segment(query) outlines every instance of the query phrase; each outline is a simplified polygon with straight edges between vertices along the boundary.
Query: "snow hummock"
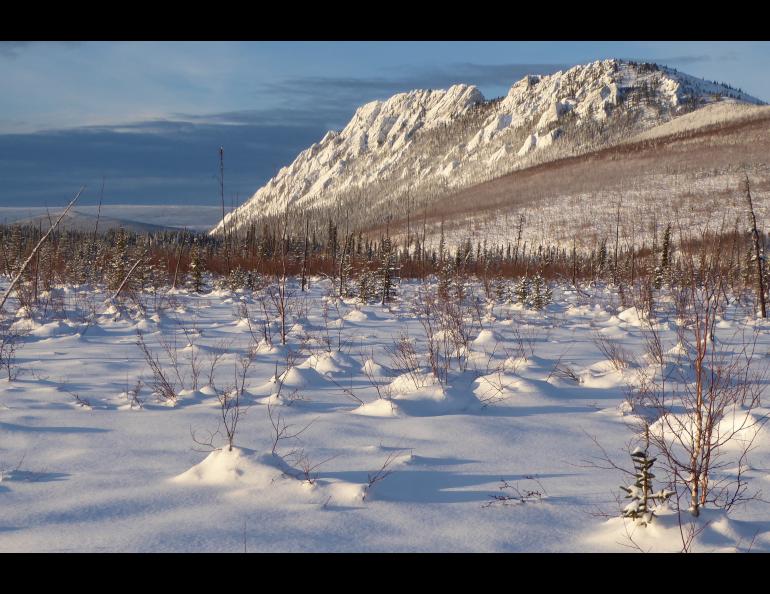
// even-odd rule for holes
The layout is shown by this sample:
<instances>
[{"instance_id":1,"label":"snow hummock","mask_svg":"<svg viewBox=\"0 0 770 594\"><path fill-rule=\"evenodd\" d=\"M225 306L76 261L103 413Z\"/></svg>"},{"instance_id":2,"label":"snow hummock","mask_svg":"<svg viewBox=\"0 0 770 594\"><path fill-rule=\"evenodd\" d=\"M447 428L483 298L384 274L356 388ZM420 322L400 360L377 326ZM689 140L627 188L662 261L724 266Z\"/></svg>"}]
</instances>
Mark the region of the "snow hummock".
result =
<instances>
[{"instance_id":1,"label":"snow hummock","mask_svg":"<svg viewBox=\"0 0 770 594\"><path fill-rule=\"evenodd\" d=\"M175 483L184 484L222 485L244 484L252 486L265 487L269 486L281 473L273 464L268 463L272 460L268 454L260 457L249 456L241 448L233 447L232 450L225 448L213 451L201 462L172 479Z\"/></svg>"}]
</instances>

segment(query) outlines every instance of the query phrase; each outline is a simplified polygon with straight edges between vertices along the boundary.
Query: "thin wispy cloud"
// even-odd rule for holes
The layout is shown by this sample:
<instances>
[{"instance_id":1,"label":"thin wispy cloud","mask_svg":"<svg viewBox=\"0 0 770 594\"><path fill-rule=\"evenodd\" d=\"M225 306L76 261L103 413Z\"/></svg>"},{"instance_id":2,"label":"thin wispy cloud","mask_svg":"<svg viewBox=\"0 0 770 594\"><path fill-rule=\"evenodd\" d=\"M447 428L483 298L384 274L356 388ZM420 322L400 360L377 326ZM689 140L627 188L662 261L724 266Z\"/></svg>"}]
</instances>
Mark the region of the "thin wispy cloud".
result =
<instances>
[{"instance_id":1,"label":"thin wispy cloud","mask_svg":"<svg viewBox=\"0 0 770 594\"><path fill-rule=\"evenodd\" d=\"M282 166L287 164L303 149L320 138L324 131L321 127L242 123L238 125L155 120L110 126L90 126L25 134L0 134L0 176L4 181L0 196L0 206L59 204L67 191L85 184L89 187L81 202L94 202L103 175L107 181L105 199L107 203L157 204L162 203L215 204L218 199L218 147L224 145L226 162L226 189L228 197L239 195L241 200L249 196Z\"/></svg>"},{"instance_id":2,"label":"thin wispy cloud","mask_svg":"<svg viewBox=\"0 0 770 594\"><path fill-rule=\"evenodd\" d=\"M733 61L738 59L738 55L733 52L728 52L720 54L712 55L707 54L697 55L687 55L639 58L630 58L635 61L646 62L651 62L665 65L669 64L688 65L703 63L708 63L728 61Z\"/></svg>"},{"instance_id":3,"label":"thin wispy cloud","mask_svg":"<svg viewBox=\"0 0 770 594\"><path fill-rule=\"evenodd\" d=\"M18 57L24 49L30 45L30 42L22 41L0 41L0 57L14 59Z\"/></svg>"},{"instance_id":4,"label":"thin wispy cloud","mask_svg":"<svg viewBox=\"0 0 770 594\"><path fill-rule=\"evenodd\" d=\"M0 58L18 59L25 51L28 51L36 47L40 47L48 45L53 45L60 49L65 48L73 49L79 47L82 42L74 41L0 41Z\"/></svg>"},{"instance_id":5,"label":"thin wispy cloud","mask_svg":"<svg viewBox=\"0 0 770 594\"><path fill-rule=\"evenodd\" d=\"M429 68L392 68L388 70L398 71L401 76L357 77L303 76L265 84L264 89L266 93L274 93L300 98L311 97L315 100L327 101L386 95L415 89L444 88L456 84L470 84L478 86L510 86L528 74L548 74L570 67L564 64L489 64L457 63L446 66Z\"/></svg>"}]
</instances>

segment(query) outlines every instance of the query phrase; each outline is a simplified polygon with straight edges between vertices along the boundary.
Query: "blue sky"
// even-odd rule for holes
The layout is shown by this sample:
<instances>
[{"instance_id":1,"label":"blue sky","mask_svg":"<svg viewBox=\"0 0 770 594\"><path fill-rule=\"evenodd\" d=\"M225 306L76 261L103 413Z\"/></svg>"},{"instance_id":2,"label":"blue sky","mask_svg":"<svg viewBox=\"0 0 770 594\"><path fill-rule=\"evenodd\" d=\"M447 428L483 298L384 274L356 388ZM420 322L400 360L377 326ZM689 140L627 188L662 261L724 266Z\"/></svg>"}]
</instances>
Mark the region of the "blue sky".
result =
<instances>
[{"instance_id":1,"label":"blue sky","mask_svg":"<svg viewBox=\"0 0 770 594\"><path fill-rule=\"evenodd\" d=\"M301 150L322 137L326 130L342 128L359 104L414 88L441 88L457 82L476 83L487 98L504 95L512 84L527 73L545 73L606 57L656 61L707 79L725 82L770 102L770 42L725 42L58 42L46 43L0 42L0 177L0 206L59 205L83 183L89 186L83 203L96 202L101 179L105 178L105 201L115 203L152 204L217 204L218 146L225 146L226 199L243 201Z\"/></svg>"}]
</instances>

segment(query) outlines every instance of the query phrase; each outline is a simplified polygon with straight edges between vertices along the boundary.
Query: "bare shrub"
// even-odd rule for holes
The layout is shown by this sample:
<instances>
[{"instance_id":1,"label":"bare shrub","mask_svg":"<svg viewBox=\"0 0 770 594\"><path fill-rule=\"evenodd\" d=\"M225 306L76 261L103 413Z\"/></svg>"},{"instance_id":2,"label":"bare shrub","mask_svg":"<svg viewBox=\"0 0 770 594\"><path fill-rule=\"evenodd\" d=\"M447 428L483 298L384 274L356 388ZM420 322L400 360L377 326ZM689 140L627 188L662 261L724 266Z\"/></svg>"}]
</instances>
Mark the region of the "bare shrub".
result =
<instances>
[{"instance_id":1,"label":"bare shrub","mask_svg":"<svg viewBox=\"0 0 770 594\"><path fill-rule=\"evenodd\" d=\"M519 324L513 324L511 330L515 343L515 354L516 356L526 360L531 357L534 357L535 352L536 332L535 328L529 327L524 328Z\"/></svg>"},{"instance_id":2,"label":"bare shrub","mask_svg":"<svg viewBox=\"0 0 770 594\"><path fill-rule=\"evenodd\" d=\"M645 341L646 352L650 360L661 366L665 365L665 355L659 333L655 329L652 323L643 326L642 331L642 335Z\"/></svg>"},{"instance_id":3,"label":"bare shrub","mask_svg":"<svg viewBox=\"0 0 770 594\"><path fill-rule=\"evenodd\" d=\"M275 282L266 288L266 293L273 307L277 314L279 325L279 333L281 344L286 345L287 327L289 317L293 303L294 291L290 290L288 286L288 278L285 273L277 277Z\"/></svg>"},{"instance_id":4,"label":"bare shrub","mask_svg":"<svg viewBox=\"0 0 770 594\"><path fill-rule=\"evenodd\" d=\"M481 506L483 508L489 508L495 506L499 506L522 505L528 503L538 502L547 497L547 492L538 478L532 475L528 475L525 477L528 481L532 481L538 486L535 488L531 487L522 489L519 488L518 483L512 485L505 479L500 479L499 493L490 495L490 500Z\"/></svg>"},{"instance_id":5,"label":"bare shrub","mask_svg":"<svg viewBox=\"0 0 770 594\"><path fill-rule=\"evenodd\" d=\"M207 386L214 386L215 380L215 374L217 366L220 361L227 353L231 345L231 341L222 338L214 347L212 347L207 356L208 369Z\"/></svg>"},{"instance_id":6,"label":"bare shrub","mask_svg":"<svg viewBox=\"0 0 770 594\"><path fill-rule=\"evenodd\" d=\"M568 364L558 361L549 374L546 381L552 377L556 377L565 380L572 381L578 384L582 383L582 379L577 374Z\"/></svg>"},{"instance_id":7,"label":"bare shrub","mask_svg":"<svg viewBox=\"0 0 770 594\"><path fill-rule=\"evenodd\" d=\"M95 293L90 291L79 291L70 298L69 307L65 306L65 311L71 312L68 316L71 320L83 326L80 334L85 335L87 332L96 322L99 311L98 301Z\"/></svg>"},{"instance_id":8,"label":"bare shrub","mask_svg":"<svg viewBox=\"0 0 770 594\"><path fill-rule=\"evenodd\" d=\"M319 462L313 463L310 457L303 448L297 451L295 455L296 460L295 464L300 468L299 478L311 485L317 484L318 475L315 471L323 465L337 457L337 455L331 456Z\"/></svg>"},{"instance_id":9,"label":"bare shrub","mask_svg":"<svg viewBox=\"0 0 770 594\"><path fill-rule=\"evenodd\" d=\"M382 384L375 378L370 369L366 364L366 356L361 352L361 360L362 364L361 368L370 385L375 388L379 399L387 400L392 403L392 389L389 383ZM368 360L371 360L374 364L374 353L372 349Z\"/></svg>"},{"instance_id":10,"label":"bare shrub","mask_svg":"<svg viewBox=\"0 0 770 594\"><path fill-rule=\"evenodd\" d=\"M261 293L258 299L262 314L260 322L262 337L262 339L267 346L272 347L273 343L272 327L271 323L272 315L269 309L270 301L268 297L265 293ZM256 343L259 342L256 338L251 323L251 316L247 315L246 319L248 322L250 332Z\"/></svg>"},{"instance_id":11,"label":"bare shrub","mask_svg":"<svg viewBox=\"0 0 770 594\"><path fill-rule=\"evenodd\" d=\"M190 371L191 385L191 390L198 390L199 378L201 371L200 353L197 344L201 334L195 323L190 327L181 324L182 330L187 340L187 351L186 358L189 364Z\"/></svg>"},{"instance_id":12,"label":"bare shrub","mask_svg":"<svg viewBox=\"0 0 770 594\"><path fill-rule=\"evenodd\" d=\"M445 299L437 298L431 294L425 293L420 295L418 306L418 319L426 335L428 355L428 362L434 375L442 385L446 384L454 361L459 371L464 372L468 366L473 330L473 307L465 308L458 303Z\"/></svg>"},{"instance_id":13,"label":"bare shrub","mask_svg":"<svg viewBox=\"0 0 770 594\"><path fill-rule=\"evenodd\" d=\"M156 395L161 401L176 402L177 396L175 384L169 379L169 375L164 369L159 359L145 343L143 334L137 331L137 339L136 343L141 350L147 364L151 369L153 376L151 385Z\"/></svg>"},{"instance_id":14,"label":"bare shrub","mask_svg":"<svg viewBox=\"0 0 770 594\"><path fill-rule=\"evenodd\" d=\"M161 334L158 339L158 341L162 349L165 353L168 361L181 389L185 389L185 380L182 373L182 363L179 352L179 346L176 333L172 332L170 337L166 337Z\"/></svg>"},{"instance_id":15,"label":"bare shrub","mask_svg":"<svg viewBox=\"0 0 770 594\"><path fill-rule=\"evenodd\" d=\"M277 449L281 442L294 439L307 430L317 419L311 420L308 424L297 430L292 429L294 426L287 423L280 410L274 413L272 404L268 400L267 407L268 417L273 430L272 439L272 444L271 453L277 456Z\"/></svg>"},{"instance_id":16,"label":"bare shrub","mask_svg":"<svg viewBox=\"0 0 770 594\"><path fill-rule=\"evenodd\" d=\"M68 391L69 395L73 397L74 403L82 408L87 409L91 409L92 407L91 403L87 399L82 397L77 393Z\"/></svg>"},{"instance_id":17,"label":"bare shrub","mask_svg":"<svg viewBox=\"0 0 770 594\"><path fill-rule=\"evenodd\" d=\"M367 484L364 489L364 493L362 499L365 501L369 495L374 485L382 481L390 475L393 471L391 468L392 464L400 457L404 455L407 450L403 449L401 450L394 450L390 452L379 469L373 473L368 473Z\"/></svg>"},{"instance_id":18,"label":"bare shrub","mask_svg":"<svg viewBox=\"0 0 770 594\"><path fill-rule=\"evenodd\" d=\"M136 381L136 383L132 389L126 389L126 396L129 404L132 409L135 408L142 409L145 401L141 397L141 390L143 386L142 379Z\"/></svg>"},{"instance_id":19,"label":"bare shrub","mask_svg":"<svg viewBox=\"0 0 770 594\"><path fill-rule=\"evenodd\" d=\"M391 359L394 367L403 370L413 382L416 388L423 387L423 379L420 372L421 368L421 358L416 349L413 341L406 332L402 332L400 336L394 343L391 353Z\"/></svg>"},{"instance_id":20,"label":"bare shrub","mask_svg":"<svg viewBox=\"0 0 770 594\"><path fill-rule=\"evenodd\" d=\"M594 336L593 342L604 356L612 365L615 370L621 371L629 367L630 361L630 356L620 343L598 332Z\"/></svg>"},{"instance_id":21,"label":"bare shrub","mask_svg":"<svg viewBox=\"0 0 770 594\"><path fill-rule=\"evenodd\" d=\"M228 451L232 451L235 436L238 424L245 412L241 405L242 391L233 386L228 386L223 389L217 391L217 398L220 405L219 410L222 424L224 428Z\"/></svg>"},{"instance_id":22,"label":"bare shrub","mask_svg":"<svg viewBox=\"0 0 770 594\"><path fill-rule=\"evenodd\" d=\"M13 381L18 375L19 369L16 362L16 354L24 337L30 334L28 330L14 326L14 319L9 317L4 319L0 316L0 369L4 370L4 374L9 382Z\"/></svg>"}]
</instances>

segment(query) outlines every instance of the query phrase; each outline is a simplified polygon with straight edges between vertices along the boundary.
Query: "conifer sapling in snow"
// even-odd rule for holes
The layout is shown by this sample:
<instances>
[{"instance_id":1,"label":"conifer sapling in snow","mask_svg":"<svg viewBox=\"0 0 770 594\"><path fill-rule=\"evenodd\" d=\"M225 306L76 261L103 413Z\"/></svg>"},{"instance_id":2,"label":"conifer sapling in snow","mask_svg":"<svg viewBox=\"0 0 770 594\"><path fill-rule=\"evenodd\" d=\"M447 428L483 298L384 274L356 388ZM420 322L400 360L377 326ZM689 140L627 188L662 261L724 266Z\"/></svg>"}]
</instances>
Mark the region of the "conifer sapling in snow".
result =
<instances>
[{"instance_id":1,"label":"conifer sapling in snow","mask_svg":"<svg viewBox=\"0 0 770 594\"><path fill-rule=\"evenodd\" d=\"M656 458L650 458L647 451L637 447L631 454L635 471L635 482L631 485L619 487L626 493L625 498L632 501L623 508L622 517L638 520L641 525L645 526L651 522L655 516L654 509L651 504L659 505L668 500L675 492L666 489L662 489L656 493L652 494L652 480L655 476L651 471Z\"/></svg>"},{"instance_id":2,"label":"conifer sapling in snow","mask_svg":"<svg viewBox=\"0 0 770 594\"><path fill-rule=\"evenodd\" d=\"M205 262L201 247L196 239L193 243L191 254L191 261L190 265L192 280L193 290L199 293L203 287L203 271L205 266Z\"/></svg>"},{"instance_id":3,"label":"conifer sapling in snow","mask_svg":"<svg viewBox=\"0 0 770 594\"><path fill-rule=\"evenodd\" d=\"M527 276L521 278L517 286L515 291L516 301L521 304L527 306L530 304L530 282Z\"/></svg>"},{"instance_id":4,"label":"conifer sapling in snow","mask_svg":"<svg viewBox=\"0 0 770 594\"><path fill-rule=\"evenodd\" d=\"M539 272L534 278L532 282L531 297L531 305L536 309L540 310L544 308L552 302L552 292Z\"/></svg>"}]
</instances>

